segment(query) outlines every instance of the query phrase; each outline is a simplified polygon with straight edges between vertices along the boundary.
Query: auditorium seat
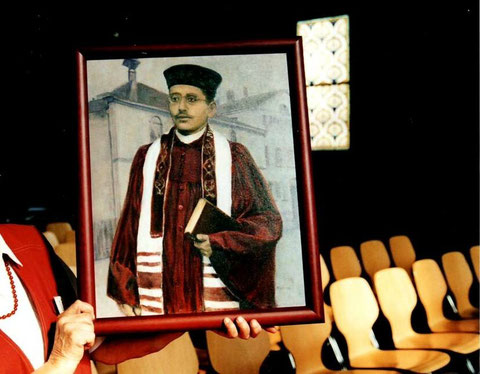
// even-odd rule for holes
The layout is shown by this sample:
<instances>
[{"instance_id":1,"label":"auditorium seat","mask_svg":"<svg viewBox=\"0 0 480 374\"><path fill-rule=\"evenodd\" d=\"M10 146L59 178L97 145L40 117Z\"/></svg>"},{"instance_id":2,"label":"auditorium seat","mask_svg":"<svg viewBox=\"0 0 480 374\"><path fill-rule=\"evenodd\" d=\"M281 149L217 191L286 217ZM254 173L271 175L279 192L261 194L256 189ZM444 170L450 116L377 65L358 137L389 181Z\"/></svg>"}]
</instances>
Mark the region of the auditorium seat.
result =
<instances>
[{"instance_id":1,"label":"auditorium seat","mask_svg":"<svg viewBox=\"0 0 480 374\"><path fill-rule=\"evenodd\" d=\"M347 341L349 361L352 368L394 368L400 370L407 370L422 373L429 373L446 366L450 361L450 356L446 353L433 350L380 350L373 345L371 339L372 327L379 315L379 308L372 290L368 282L362 277L348 278L334 282L330 288L333 313L336 325Z\"/></svg>"},{"instance_id":2,"label":"auditorium seat","mask_svg":"<svg viewBox=\"0 0 480 374\"><path fill-rule=\"evenodd\" d=\"M360 243L360 254L364 269L370 278L371 282L373 282L373 276L377 271L391 266L391 262L386 248L382 241L378 240L371 240Z\"/></svg>"},{"instance_id":3,"label":"auditorium seat","mask_svg":"<svg viewBox=\"0 0 480 374\"><path fill-rule=\"evenodd\" d=\"M412 266L416 259L416 255L415 250L408 236L404 235L398 235L390 237L389 242L389 246L391 255L395 266L403 268L406 270L410 277L412 277Z\"/></svg>"},{"instance_id":4,"label":"auditorium seat","mask_svg":"<svg viewBox=\"0 0 480 374\"><path fill-rule=\"evenodd\" d=\"M338 280L350 277L357 277L361 276L362 270L361 264L355 251L351 246L338 246L330 249L330 259L332 270L335 280Z\"/></svg>"},{"instance_id":5,"label":"auditorium seat","mask_svg":"<svg viewBox=\"0 0 480 374\"><path fill-rule=\"evenodd\" d=\"M473 284L473 275L464 255L458 251L451 251L442 255L442 264L447 283L454 296L459 315L463 318L478 318L479 314L479 309L472 305L469 296L469 291Z\"/></svg>"},{"instance_id":6,"label":"auditorium seat","mask_svg":"<svg viewBox=\"0 0 480 374\"><path fill-rule=\"evenodd\" d=\"M434 333L417 333L413 328L411 323L412 313L418 301L415 288L405 269L397 267L393 267L376 272L374 280L378 302L392 329L392 337L396 348L423 349L434 349L447 350L462 354L468 354L476 351L480 349L480 342L478 334L462 332Z\"/></svg>"},{"instance_id":7,"label":"auditorium seat","mask_svg":"<svg viewBox=\"0 0 480 374\"><path fill-rule=\"evenodd\" d=\"M479 322L478 318L455 320L447 318L443 310L443 302L447 294L447 286L446 281L439 265L434 259L423 259L415 261L412 267L412 271L418 296L426 312L428 325L432 332L479 332Z\"/></svg>"}]
</instances>

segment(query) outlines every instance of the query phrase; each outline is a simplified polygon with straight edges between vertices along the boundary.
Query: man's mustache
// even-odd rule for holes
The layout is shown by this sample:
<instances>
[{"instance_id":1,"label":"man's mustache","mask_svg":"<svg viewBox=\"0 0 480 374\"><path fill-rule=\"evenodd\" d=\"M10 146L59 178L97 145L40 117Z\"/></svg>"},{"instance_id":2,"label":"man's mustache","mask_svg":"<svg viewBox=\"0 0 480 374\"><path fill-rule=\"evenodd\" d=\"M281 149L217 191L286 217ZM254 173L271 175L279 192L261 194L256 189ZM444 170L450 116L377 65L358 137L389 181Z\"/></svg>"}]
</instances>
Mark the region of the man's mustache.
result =
<instances>
[{"instance_id":1,"label":"man's mustache","mask_svg":"<svg viewBox=\"0 0 480 374\"><path fill-rule=\"evenodd\" d=\"M180 113L174 116L175 119L179 119L192 118L191 116L190 116L186 113Z\"/></svg>"}]
</instances>

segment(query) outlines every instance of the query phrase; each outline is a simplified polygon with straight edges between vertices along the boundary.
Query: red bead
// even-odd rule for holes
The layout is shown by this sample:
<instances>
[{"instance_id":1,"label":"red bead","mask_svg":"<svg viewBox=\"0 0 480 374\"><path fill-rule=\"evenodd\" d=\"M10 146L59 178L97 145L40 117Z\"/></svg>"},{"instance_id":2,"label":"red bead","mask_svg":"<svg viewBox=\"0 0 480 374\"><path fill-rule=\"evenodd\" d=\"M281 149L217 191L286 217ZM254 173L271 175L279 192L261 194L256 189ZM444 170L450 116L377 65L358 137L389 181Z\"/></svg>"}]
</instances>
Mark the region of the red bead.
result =
<instances>
[{"instance_id":1,"label":"red bead","mask_svg":"<svg viewBox=\"0 0 480 374\"><path fill-rule=\"evenodd\" d=\"M8 277L10 282L12 293L14 304L13 310L10 313L0 316L0 319L5 319L15 314L18 308L18 300L16 291L13 277L10 266L9 266L7 262L5 260L5 265Z\"/></svg>"}]
</instances>

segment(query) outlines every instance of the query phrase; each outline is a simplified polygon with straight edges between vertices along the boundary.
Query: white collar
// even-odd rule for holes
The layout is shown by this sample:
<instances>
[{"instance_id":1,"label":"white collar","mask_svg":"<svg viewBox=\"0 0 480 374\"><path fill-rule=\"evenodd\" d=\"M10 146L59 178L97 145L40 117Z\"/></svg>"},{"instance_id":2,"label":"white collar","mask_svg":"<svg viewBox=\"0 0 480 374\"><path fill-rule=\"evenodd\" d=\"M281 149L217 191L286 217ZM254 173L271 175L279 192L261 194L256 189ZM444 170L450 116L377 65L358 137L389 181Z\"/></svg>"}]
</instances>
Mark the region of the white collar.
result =
<instances>
[{"instance_id":1,"label":"white collar","mask_svg":"<svg viewBox=\"0 0 480 374\"><path fill-rule=\"evenodd\" d=\"M21 262L18 259L13 252L9 247L3 238L1 234L0 235L0 261L3 254L5 254L9 256L11 260L18 264L18 265L23 266Z\"/></svg>"},{"instance_id":2,"label":"white collar","mask_svg":"<svg viewBox=\"0 0 480 374\"><path fill-rule=\"evenodd\" d=\"M189 144L202 137L206 130L207 126L205 126L203 130L193 134L188 135L184 135L182 134L177 130L175 130L176 135L181 142L187 144Z\"/></svg>"}]
</instances>

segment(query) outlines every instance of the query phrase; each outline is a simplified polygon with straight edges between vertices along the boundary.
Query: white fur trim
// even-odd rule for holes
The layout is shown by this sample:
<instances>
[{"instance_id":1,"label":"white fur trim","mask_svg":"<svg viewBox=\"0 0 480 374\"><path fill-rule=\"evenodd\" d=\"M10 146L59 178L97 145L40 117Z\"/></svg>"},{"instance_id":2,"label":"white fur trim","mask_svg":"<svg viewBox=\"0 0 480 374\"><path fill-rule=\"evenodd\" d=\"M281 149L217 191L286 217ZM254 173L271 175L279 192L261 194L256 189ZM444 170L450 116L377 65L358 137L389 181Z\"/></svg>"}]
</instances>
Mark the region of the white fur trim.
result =
<instances>
[{"instance_id":1,"label":"white fur trim","mask_svg":"<svg viewBox=\"0 0 480 374\"><path fill-rule=\"evenodd\" d=\"M222 280L219 278L204 277L203 280L204 288L222 288L226 287Z\"/></svg>"},{"instance_id":2,"label":"white fur trim","mask_svg":"<svg viewBox=\"0 0 480 374\"><path fill-rule=\"evenodd\" d=\"M205 303L205 308L210 309L239 309L239 302L233 301L210 301L206 300Z\"/></svg>"},{"instance_id":3,"label":"white fur trim","mask_svg":"<svg viewBox=\"0 0 480 374\"><path fill-rule=\"evenodd\" d=\"M143 188L137 238L137 253L141 252L156 253L161 259L163 250L163 237L152 238L150 233L151 227L151 209L156 165L160 152L161 144L160 139L156 139L149 148L145 157L143 168ZM139 272L150 273L157 273L161 274L162 270L162 264L153 267L140 265L137 266L137 279ZM141 300L141 305L152 306L163 310L163 299L160 295L159 301L154 305L146 304L145 300ZM142 261L146 256L139 256L137 263L149 261ZM145 289L139 288L139 292L145 292Z\"/></svg>"},{"instance_id":4,"label":"white fur trim","mask_svg":"<svg viewBox=\"0 0 480 374\"><path fill-rule=\"evenodd\" d=\"M161 265L153 266L137 265L137 276L138 274L139 273L161 273L162 271L162 265L160 264Z\"/></svg>"},{"instance_id":5,"label":"white fur trim","mask_svg":"<svg viewBox=\"0 0 480 374\"><path fill-rule=\"evenodd\" d=\"M143 288L139 287L138 292L139 290L139 295L142 296L142 295L147 296L159 298L163 298L163 292L161 288L150 288L152 289Z\"/></svg>"},{"instance_id":6,"label":"white fur trim","mask_svg":"<svg viewBox=\"0 0 480 374\"><path fill-rule=\"evenodd\" d=\"M144 306L148 307L159 308L163 309L163 302L148 300L142 300L141 305ZM143 315L143 310L142 313Z\"/></svg>"},{"instance_id":7,"label":"white fur trim","mask_svg":"<svg viewBox=\"0 0 480 374\"><path fill-rule=\"evenodd\" d=\"M203 272L205 274L216 274L215 270L214 270L213 266L210 266L206 265L205 267L204 265Z\"/></svg>"},{"instance_id":8,"label":"white fur trim","mask_svg":"<svg viewBox=\"0 0 480 374\"><path fill-rule=\"evenodd\" d=\"M156 164L160 151L161 144L158 138L149 148L146 155L143 168L143 188L141 205L137 238L137 252L158 252L161 256L163 248L163 237L152 238L150 234L151 226L151 217L152 195L154 183Z\"/></svg>"},{"instance_id":9,"label":"white fur trim","mask_svg":"<svg viewBox=\"0 0 480 374\"><path fill-rule=\"evenodd\" d=\"M232 198L232 159L230 147L227 138L218 132L213 132L214 136L215 152L215 167L216 179L217 201L217 206L227 214L231 216Z\"/></svg>"},{"instance_id":10,"label":"white fur trim","mask_svg":"<svg viewBox=\"0 0 480 374\"><path fill-rule=\"evenodd\" d=\"M138 264L143 263L153 263L162 262L162 256L158 255L144 256L139 255L138 257L137 255L137 262Z\"/></svg>"}]
</instances>

